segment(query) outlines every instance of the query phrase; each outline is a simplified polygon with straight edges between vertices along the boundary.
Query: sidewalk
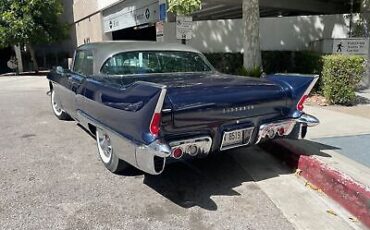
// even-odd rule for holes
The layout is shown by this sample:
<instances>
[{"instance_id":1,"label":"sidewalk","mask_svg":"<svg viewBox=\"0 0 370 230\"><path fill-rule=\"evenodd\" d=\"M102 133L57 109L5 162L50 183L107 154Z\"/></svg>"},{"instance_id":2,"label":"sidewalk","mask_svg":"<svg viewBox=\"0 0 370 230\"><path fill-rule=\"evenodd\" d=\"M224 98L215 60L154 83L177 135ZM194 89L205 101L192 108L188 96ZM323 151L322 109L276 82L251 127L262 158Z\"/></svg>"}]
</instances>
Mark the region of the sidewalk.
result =
<instances>
[{"instance_id":1,"label":"sidewalk","mask_svg":"<svg viewBox=\"0 0 370 230\"><path fill-rule=\"evenodd\" d=\"M318 126L308 130L307 140L299 141L276 141L274 146L266 146L267 150L276 150L268 152L278 152L277 157L285 160L285 162L293 168L306 180L320 191L322 191L349 211L363 223L370 228L370 169L368 166L370 162L370 118L366 118L370 114L370 106L345 107L346 112L332 111L333 107L320 107L306 106L305 112L313 115L319 118L322 123ZM364 114L357 114L358 109L365 110Z\"/></svg>"},{"instance_id":2,"label":"sidewalk","mask_svg":"<svg viewBox=\"0 0 370 230\"><path fill-rule=\"evenodd\" d=\"M360 91L360 92L357 93L357 95L367 99L370 100L370 87L369 89L365 89Z\"/></svg>"},{"instance_id":3,"label":"sidewalk","mask_svg":"<svg viewBox=\"0 0 370 230\"><path fill-rule=\"evenodd\" d=\"M365 115L357 114L358 110L363 110L363 113L367 115L370 114L370 106L343 107L341 108L347 112L332 111L337 107L322 107L306 106L304 111L315 116L319 118L320 122L319 126L309 129L307 137L309 139L314 139L328 137L334 137L353 136L366 134L370 134L370 117L367 119Z\"/></svg>"}]
</instances>

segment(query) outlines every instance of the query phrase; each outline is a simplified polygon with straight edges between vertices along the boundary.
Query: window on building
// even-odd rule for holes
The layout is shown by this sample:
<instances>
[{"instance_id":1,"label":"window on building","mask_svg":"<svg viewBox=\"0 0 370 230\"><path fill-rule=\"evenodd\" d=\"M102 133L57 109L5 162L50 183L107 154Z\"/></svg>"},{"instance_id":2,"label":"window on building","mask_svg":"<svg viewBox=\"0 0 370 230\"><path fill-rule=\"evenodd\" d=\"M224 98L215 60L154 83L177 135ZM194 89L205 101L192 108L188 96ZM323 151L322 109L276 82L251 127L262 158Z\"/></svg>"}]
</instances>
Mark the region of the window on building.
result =
<instances>
[{"instance_id":1,"label":"window on building","mask_svg":"<svg viewBox=\"0 0 370 230\"><path fill-rule=\"evenodd\" d=\"M77 51L75 59L74 68L74 72L75 72L82 75L88 76L93 74L93 54L91 50L80 50L82 51Z\"/></svg>"},{"instance_id":2,"label":"window on building","mask_svg":"<svg viewBox=\"0 0 370 230\"><path fill-rule=\"evenodd\" d=\"M164 73L187 72L208 72L213 70L210 66L200 54L191 52L173 51L155 51L141 52L127 52L118 54L107 60L100 72L104 74L117 75L141 74L152 73Z\"/></svg>"}]
</instances>

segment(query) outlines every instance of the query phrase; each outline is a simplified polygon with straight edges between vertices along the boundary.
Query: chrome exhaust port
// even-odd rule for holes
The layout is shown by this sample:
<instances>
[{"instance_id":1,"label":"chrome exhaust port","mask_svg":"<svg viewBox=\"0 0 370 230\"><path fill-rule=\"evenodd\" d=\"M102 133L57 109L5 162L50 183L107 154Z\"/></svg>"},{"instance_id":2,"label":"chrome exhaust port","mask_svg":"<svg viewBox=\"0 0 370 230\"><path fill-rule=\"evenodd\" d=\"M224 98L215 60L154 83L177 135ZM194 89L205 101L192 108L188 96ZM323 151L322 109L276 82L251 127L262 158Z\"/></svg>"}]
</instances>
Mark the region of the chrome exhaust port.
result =
<instances>
[{"instance_id":1,"label":"chrome exhaust port","mask_svg":"<svg viewBox=\"0 0 370 230\"><path fill-rule=\"evenodd\" d=\"M172 142L169 144L172 150L172 152L171 156L176 159L180 159L185 154L187 154L194 157L198 155L203 154L207 155L210 152L212 144L212 138L207 136L205 137L201 137L183 140L177 141Z\"/></svg>"}]
</instances>

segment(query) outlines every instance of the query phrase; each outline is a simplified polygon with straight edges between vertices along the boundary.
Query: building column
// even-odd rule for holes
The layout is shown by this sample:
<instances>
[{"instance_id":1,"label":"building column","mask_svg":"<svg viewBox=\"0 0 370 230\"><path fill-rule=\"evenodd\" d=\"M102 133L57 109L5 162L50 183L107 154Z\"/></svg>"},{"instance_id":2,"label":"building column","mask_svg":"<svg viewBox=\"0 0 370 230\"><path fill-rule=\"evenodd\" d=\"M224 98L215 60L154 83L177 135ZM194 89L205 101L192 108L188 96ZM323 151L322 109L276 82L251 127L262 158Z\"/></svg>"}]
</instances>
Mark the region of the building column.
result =
<instances>
[{"instance_id":1,"label":"building column","mask_svg":"<svg viewBox=\"0 0 370 230\"><path fill-rule=\"evenodd\" d=\"M260 41L259 34L260 19L259 6L259 0L243 0L243 12L244 34L244 39L243 43L244 51L244 66L248 71L254 68L261 67L262 62L261 59Z\"/></svg>"}]
</instances>

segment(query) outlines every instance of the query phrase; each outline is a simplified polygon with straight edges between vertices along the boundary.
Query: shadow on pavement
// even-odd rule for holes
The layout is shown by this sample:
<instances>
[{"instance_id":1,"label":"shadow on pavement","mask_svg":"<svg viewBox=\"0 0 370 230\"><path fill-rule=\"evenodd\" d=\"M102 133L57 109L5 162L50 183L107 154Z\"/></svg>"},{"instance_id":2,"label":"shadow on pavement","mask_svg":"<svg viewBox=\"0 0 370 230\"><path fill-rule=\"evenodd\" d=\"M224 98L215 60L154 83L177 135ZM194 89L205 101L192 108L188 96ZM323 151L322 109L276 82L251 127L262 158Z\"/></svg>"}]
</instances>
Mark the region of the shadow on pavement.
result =
<instances>
[{"instance_id":1,"label":"shadow on pavement","mask_svg":"<svg viewBox=\"0 0 370 230\"><path fill-rule=\"evenodd\" d=\"M214 196L241 196L235 189L244 183L254 181L254 178L245 170L244 161L235 160L234 151L227 151L205 159L198 159L193 161L169 164L161 175L157 176L145 175L144 179L144 183L154 190L174 203L184 208L189 208L198 206L204 209L213 211L217 210L217 203L211 198ZM264 177L270 178L280 176L279 172L268 170L263 172L265 173ZM247 155L259 155L255 148L243 148ZM248 190L258 190L260 189L252 183L247 185ZM288 170L282 173L290 173Z\"/></svg>"},{"instance_id":2,"label":"shadow on pavement","mask_svg":"<svg viewBox=\"0 0 370 230\"><path fill-rule=\"evenodd\" d=\"M333 146L327 145L312 141L308 140L287 140L289 139L284 140L280 139L267 144L262 144L261 147L262 148L277 158L284 161L289 167L293 170L297 169L300 161L301 157L317 156L330 158L332 156L322 151L327 150L338 150L338 148Z\"/></svg>"},{"instance_id":3,"label":"shadow on pavement","mask_svg":"<svg viewBox=\"0 0 370 230\"><path fill-rule=\"evenodd\" d=\"M290 140L286 139L288 140L278 140L274 141L271 143L267 143L261 144L261 147L271 153L282 153L299 155L310 156L315 156L313 155L324 157L331 157L330 155L322 151L327 150L338 150L338 148L333 146L323 144L318 142L307 140Z\"/></svg>"},{"instance_id":4,"label":"shadow on pavement","mask_svg":"<svg viewBox=\"0 0 370 230\"><path fill-rule=\"evenodd\" d=\"M286 168L286 164L282 164L280 157L273 157L278 155L293 154L286 147L281 145L280 141L275 141L256 146L254 146L218 153L204 159L186 160L167 164L165 170L161 175L155 176L146 174L132 167L128 170L121 173L122 176L141 177L144 175L144 183L167 199L183 208L191 208L197 206L207 210L214 211L218 209L218 204L211 198L214 196L240 196L241 194L235 190L246 182L265 180L294 172L294 165ZM330 157L330 155L323 153L322 150L338 148L310 141L301 141L284 140L284 142L295 148L304 149L301 155L317 155L326 157ZM247 185L249 190L260 190L257 186L252 183ZM95 137L88 130L82 129L93 138Z\"/></svg>"},{"instance_id":5,"label":"shadow on pavement","mask_svg":"<svg viewBox=\"0 0 370 230\"><path fill-rule=\"evenodd\" d=\"M191 162L183 161L179 163L174 163L167 165L165 170L161 175L157 176L145 175L144 183L162 195L183 208L190 208L196 206L209 210L217 210L217 204L210 198L215 195L226 196L237 196L241 195L233 188L240 186L243 182L253 181L252 177L227 153L222 154L218 154L212 157L205 159L198 159Z\"/></svg>"},{"instance_id":6,"label":"shadow on pavement","mask_svg":"<svg viewBox=\"0 0 370 230\"><path fill-rule=\"evenodd\" d=\"M214 196L241 196L235 189L246 182L259 181L277 177L281 175L294 173L297 163L291 165L286 162L282 162L280 157L275 156L282 154L293 154L280 146L275 142L263 144L262 148L255 146L219 153L205 159L198 159L191 161L183 161L176 163L168 164L165 170L161 175L155 176L144 174L144 184L145 184L169 200L183 208L189 208L197 206L204 209L214 211L218 209L218 204L211 198ZM290 141L289 139L290 144L306 148L301 154L308 155L317 155L327 157L332 157L321 150L337 148L325 145L316 142L308 141ZM134 173L130 174L124 173L123 176L135 176L140 175L140 171L134 169ZM258 187L253 188L252 184L247 189L259 189Z\"/></svg>"}]
</instances>

